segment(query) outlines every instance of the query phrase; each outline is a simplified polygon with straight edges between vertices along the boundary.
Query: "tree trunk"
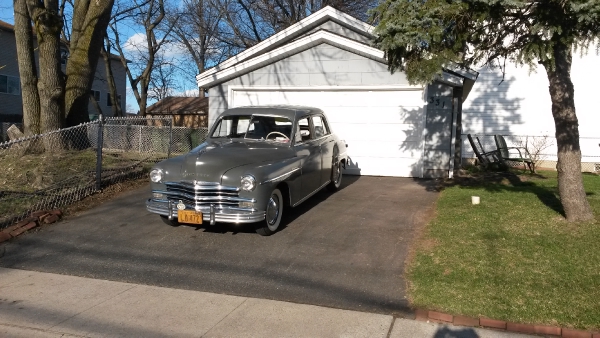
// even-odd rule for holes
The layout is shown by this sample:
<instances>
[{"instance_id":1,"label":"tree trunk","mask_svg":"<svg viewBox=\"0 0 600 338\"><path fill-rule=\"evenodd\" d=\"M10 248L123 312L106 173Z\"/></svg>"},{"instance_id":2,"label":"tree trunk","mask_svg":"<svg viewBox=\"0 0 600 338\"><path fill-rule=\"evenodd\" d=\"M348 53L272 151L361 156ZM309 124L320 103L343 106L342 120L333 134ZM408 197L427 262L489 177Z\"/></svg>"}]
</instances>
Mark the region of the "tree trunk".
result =
<instances>
[{"instance_id":1,"label":"tree trunk","mask_svg":"<svg viewBox=\"0 0 600 338\"><path fill-rule=\"evenodd\" d=\"M105 67L105 74L107 81L107 85L111 96L112 110L113 117L120 117L124 116L121 107L121 102L118 98L118 94L115 81L114 76L112 69L110 49L110 42L107 36L105 39L108 47L103 47L101 51Z\"/></svg>"},{"instance_id":2,"label":"tree trunk","mask_svg":"<svg viewBox=\"0 0 600 338\"><path fill-rule=\"evenodd\" d=\"M88 111L89 95L90 89L93 82L97 64L103 42L103 38L108 24L114 0L98 0L93 2L85 1L76 2L73 19L73 32L70 47L70 57L66 69L67 79L65 97L65 109L68 127L89 121Z\"/></svg>"},{"instance_id":3,"label":"tree trunk","mask_svg":"<svg viewBox=\"0 0 600 338\"><path fill-rule=\"evenodd\" d=\"M549 81L549 88L552 104L552 112L555 123L558 152L558 162L557 166L558 176L558 185L560 198L567 220L571 222L593 220L594 216L586 196L583 184L583 178L581 170L581 151L579 141L578 120L576 114L574 99L574 88L570 74L572 58L572 47L555 38L554 55L554 64L544 62Z\"/></svg>"},{"instance_id":4,"label":"tree trunk","mask_svg":"<svg viewBox=\"0 0 600 338\"><path fill-rule=\"evenodd\" d=\"M37 88L38 77L37 76L37 69L35 61L33 34L31 28L31 21L25 0L13 0L14 7L15 35L17 51L20 80L23 111L23 122L25 135L28 136L41 133L40 114L40 103Z\"/></svg>"},{"instance_id":5,"label":"tree trunk","mask_svg":"<svg viewBox=\"0 0 600 338\"><path fill-rule=\"evenodd\" d=\"M30 15L33 20L37 35L38 49L39 71L38 90L41 108L40 112L41 132L44 133L59 129L63 126L64 80L64 75L61 69L60 44L60 35L63 23L61 18L58 14L58 0L49 0L45 2L45 7L38 7L37 1L30 1L28 6ZM59 141L48 138L44 138L44 143L47 151L56 147L62 148Z\"/></svg>"}]
</instances>

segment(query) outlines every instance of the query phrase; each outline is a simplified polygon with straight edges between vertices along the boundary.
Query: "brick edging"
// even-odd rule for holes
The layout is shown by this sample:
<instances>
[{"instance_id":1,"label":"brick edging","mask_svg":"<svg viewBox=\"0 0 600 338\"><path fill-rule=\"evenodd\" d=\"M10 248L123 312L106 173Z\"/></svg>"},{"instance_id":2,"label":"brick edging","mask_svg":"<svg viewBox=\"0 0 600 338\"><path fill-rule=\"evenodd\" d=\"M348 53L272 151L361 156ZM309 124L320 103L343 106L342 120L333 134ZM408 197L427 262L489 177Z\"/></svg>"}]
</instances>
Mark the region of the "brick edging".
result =
<instances>
[{"instance_id":1,"label":"brick edging","mask_svg":"<svg viewBox=\"0 0 600 338\"><path fill-rule=\"evenodd\" d=\"M37 227L43 224L50 224L55 222L59 220L62 215L62 211L58 209L52 210L41 210L31 213L29 216L13 225L1 230L0 233L0 243L1 243L10 239L16 237L25 232L32 229Z\"/></svg>"},{"instance_id":2,"label":"brick edging","mask_svg":"<svg viewBox=\"0 0 600 338\"><path fill-rule=\"evenodd\" d=\"M551 326L528 324L524 324L497 320L484 317L475 318L462 316L455 316L441 312L421 309L415 309L415 319L421 321L428 321L445 324L451 324L459 326L478 327L528 334L548 335L567 338L600 338L600 332L596 332Z\"/></svg>"}]
</instances>

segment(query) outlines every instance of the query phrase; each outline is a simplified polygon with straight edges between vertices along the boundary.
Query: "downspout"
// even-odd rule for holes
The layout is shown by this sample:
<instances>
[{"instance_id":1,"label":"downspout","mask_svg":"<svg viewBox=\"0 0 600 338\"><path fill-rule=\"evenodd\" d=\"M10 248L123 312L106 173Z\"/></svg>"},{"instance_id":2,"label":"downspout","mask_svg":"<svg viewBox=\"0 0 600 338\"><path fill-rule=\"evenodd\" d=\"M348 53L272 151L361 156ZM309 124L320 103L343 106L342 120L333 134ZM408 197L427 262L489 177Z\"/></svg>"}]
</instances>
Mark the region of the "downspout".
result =
<instances>
[{"instance_id":1,"label":"downspout","mask_svg":"<svg viewBox=\"0 0 600 338\"><path fill-rule=\"evenodd\" d=\"M454 157L452 162L450 164L449 178L453 178L453 177L458 171L462 165L462 114L463 92L463 87L455 87L453 91L454 95L453 102L453 124L452 131L453 135L452 140L452 149L454 153Z\"/></svg>"}]
</instances>

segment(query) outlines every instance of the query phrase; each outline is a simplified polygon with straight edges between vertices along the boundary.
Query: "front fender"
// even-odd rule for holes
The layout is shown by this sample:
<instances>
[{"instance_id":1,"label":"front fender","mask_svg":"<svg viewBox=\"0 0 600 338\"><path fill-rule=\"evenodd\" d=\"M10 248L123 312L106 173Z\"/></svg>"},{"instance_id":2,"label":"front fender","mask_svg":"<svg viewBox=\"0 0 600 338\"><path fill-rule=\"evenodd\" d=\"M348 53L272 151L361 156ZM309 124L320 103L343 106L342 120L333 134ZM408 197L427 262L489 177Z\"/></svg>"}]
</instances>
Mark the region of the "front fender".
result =
<instances>
[{"instance_id":1,"label":"front fender","mask_svg":"<svg viewBox=\"0 0 600 338\"><path fill-rule=\"evenodd\" d=\"M256 188L252 191L248 191L240 190L240 197L254 198L256 201L256 209L261 210L265 210L269 198L272 191L282 182L286 182L289 189L289 195L295 194L300 188L301 164L300 159L295 157L289 159L246 165L230 169L222 177L221 185L240 187L241 183L241 178L246 175L251 175L255 177L257 183Z\"/></svg>"}]
</instances>

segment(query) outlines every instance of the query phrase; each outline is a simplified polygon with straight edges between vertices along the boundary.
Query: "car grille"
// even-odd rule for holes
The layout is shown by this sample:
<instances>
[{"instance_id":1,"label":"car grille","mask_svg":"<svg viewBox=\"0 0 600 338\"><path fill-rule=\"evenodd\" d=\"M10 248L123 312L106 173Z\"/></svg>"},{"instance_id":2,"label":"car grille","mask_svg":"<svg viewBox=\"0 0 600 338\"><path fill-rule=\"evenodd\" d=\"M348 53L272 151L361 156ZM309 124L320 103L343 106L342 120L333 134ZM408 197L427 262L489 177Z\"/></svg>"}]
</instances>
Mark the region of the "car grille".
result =
<instances>
[{"instance_id":1,"label":"car grille","mask_svg":"<svg viewBox=\"0 0 600 338\"><path fill-rule=\"evenodd\" d=\"M188 205L197 207L214 205L220 207L228 206L237 207L240 201L248 201L249 199L239 197L239 188L227 186L223 186L216 182L183 182L166 182L167 194L168 199L176 203L181 201Z\"/></svg>"}]
</instances>

